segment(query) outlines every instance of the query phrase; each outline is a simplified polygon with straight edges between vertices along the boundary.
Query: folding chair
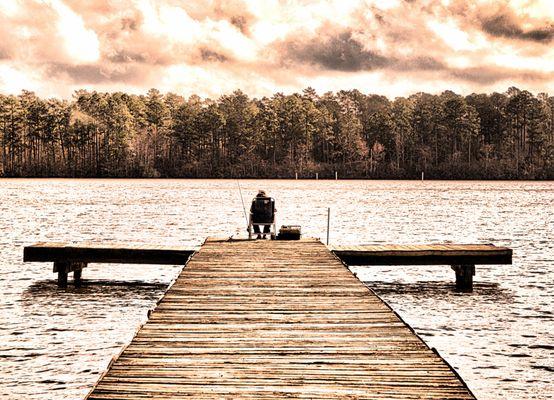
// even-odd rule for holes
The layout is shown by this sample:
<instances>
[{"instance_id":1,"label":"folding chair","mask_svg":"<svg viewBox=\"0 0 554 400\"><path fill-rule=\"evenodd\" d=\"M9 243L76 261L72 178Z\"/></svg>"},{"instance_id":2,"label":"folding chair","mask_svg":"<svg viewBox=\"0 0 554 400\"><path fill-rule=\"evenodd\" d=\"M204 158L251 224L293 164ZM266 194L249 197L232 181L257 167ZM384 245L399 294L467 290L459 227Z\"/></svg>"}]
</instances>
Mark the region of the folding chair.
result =
<instances>
[{"instance_id":1,"label":"folding chair","mask_svg":"<svg viewBox=\"0 0 554 400\"><path fill-rule=\"evenodd\" d=\"M275 200L270 197L255 197L252 201L252 205L249 219L248 234L249 239L252 239L253 235L258 235L258 234L254 232L254 226L258 226L260 230L259 235L267 235L269 233L264 233L265 226L269 226L270 230L269 234L271 239L274 240L276 236L275 207Z\"/></svg>"}]
</instances>

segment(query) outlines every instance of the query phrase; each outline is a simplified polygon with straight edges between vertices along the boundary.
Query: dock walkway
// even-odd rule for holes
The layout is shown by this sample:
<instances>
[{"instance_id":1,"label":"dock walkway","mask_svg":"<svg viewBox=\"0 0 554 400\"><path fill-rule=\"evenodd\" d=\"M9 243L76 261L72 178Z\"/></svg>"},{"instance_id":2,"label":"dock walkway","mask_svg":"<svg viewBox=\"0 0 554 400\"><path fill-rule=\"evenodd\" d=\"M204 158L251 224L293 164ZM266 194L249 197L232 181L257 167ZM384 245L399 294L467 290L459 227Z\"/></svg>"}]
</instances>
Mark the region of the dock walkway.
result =
<instances>
[{"instance_id":1,"label":"dock walkway","mask_svg":"<svg viewBox=\"0 0 554 400\"><path fill-rule=\"evenodd\" d=\"M133 339L86 397L90 400L123 399L175 399L184 398L207 399L219 398L238 399L301 398L306 399L475 399L464 383L437 354L427 347L391 309L366 287L319 241L309 239L298 241L229 241L209 239L191 259Z\"/></svg>"}]
</instances>

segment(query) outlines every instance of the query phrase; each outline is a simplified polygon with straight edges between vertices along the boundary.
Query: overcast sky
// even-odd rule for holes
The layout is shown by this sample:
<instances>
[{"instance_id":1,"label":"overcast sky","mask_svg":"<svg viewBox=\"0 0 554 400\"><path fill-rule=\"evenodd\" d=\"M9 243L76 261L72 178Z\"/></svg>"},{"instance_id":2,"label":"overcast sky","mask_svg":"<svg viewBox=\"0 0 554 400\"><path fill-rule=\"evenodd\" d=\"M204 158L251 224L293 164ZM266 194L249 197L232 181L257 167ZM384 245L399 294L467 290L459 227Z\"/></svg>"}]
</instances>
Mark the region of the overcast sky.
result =
<instances>
[{"instance_id":1,"label":"overcast sky","mask_svg":"<svg viewBox=\"0 0 554 400\"><path fill-rule=\"evenodd\" d=\"M143 93L152 87L185 95L196 94L210 98L239 88L253 96L269 95L278 91L289 93L310 86L319 92L355 88L366 93L380 93L391 97L423 91L436 93L449 88L460 93L503 91L513 85L536 92L554 92L554 0L333 0L327 1L219 0L0 0L0 93L18 93L25 88L43 96L69 97L77 88Z\"/></svg>"}]
</instances>

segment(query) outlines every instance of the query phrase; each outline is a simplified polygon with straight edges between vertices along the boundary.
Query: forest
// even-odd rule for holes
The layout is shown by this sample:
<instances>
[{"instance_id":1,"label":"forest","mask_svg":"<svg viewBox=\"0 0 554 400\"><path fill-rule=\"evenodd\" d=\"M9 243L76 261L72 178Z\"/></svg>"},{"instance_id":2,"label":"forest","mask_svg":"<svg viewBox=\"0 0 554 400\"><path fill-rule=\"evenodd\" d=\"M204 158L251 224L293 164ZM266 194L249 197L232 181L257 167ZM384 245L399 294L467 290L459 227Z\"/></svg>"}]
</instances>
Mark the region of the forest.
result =
<instances>
[{"instance_id":1,"label":"forest","mask_svg":"<svg viewBox=\"0 0 554 400\"><path fill-rule=\"evenodd\" d=\"M266 178L313 178L317 172L320 178L333 178L336 171L340 178L400 179L419 178L423 171L428 179L554 179L554 97L511 87L504 93L460 95L448 90L438 95L419 93L391 100L386 97L352 90L319 95L312 87L290 95L278 93L271 97L251 98L239 90L212 100L193 95L187 98L171 93L163 94L153 88L145 95L76 91L71 100L38 98L33 92L24 91L19 95L0 95L0 129L2 150L0 177L117 177Z\"/></svg>"}]
</instances>

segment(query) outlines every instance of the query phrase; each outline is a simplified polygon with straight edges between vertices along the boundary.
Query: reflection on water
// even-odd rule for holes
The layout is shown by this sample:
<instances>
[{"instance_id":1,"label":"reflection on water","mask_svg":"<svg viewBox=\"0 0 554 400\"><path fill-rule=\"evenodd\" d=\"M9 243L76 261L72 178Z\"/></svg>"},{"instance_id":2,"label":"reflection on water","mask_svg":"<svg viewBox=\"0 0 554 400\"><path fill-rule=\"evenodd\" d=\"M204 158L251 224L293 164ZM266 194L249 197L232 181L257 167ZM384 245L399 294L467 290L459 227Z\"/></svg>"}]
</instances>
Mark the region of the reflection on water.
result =
<instances>
[{"instance_id":1,"label":"reflection on water","mask_svg":"<svg viewBox=\"0 0 554 400\"><path fill-rule=\"evenodd\" d=\"M133 301L137 299L141 299L150 300L157 299L158 293L164 293L168 285L160 283L138 281L96 280L87 279L82 282L82 287L76 288L70 283L67 289L60 290L55 280L44 280L35 282L25 289L21 296L21 301L23 305L34 306L39 303L46 307L51 306L53 302L60 303L64 303L69 300L86 301Z\"/></svg>"},{"instance_id":2,"label":"reflection on water","mask_svg":"<svg viewBox=\"0 0 554 400\"><path fill-rule=\"evenodd\" d=\"M483 301L482 296L489 296L495 301L508 301L512 299L510 290L502 288L500 284L496 283L475 283L473 292L469 293L463 292L456 290L454 283L431 281L420 281L413 283L390 282L382 281L364 281L364 284L382 296L396 295L403 296L413 296L412 301L417 301L418 298L436 298L440 297L451 300L458 297L477 296L481 297L479 301Z\"/></svg>"},{"instance_id":3,"label":"reflection on water","mask_svg":"<svg viewBox=\"0 0 554 400\"><path fill-rule=\"evenodd\" d=\"M240 181L246 198L262 188L277 198L278 224L300 224L305 236L326 237L327 207L331 207L331 244L460 242L464 243L493 243L514 248L513 266L477 266L474 293L468 294L454 291L454 272L447 266L387 266L351 268L362 281L384 298L415 331L453 365L480 399L542 399L553 397L554 348L554 221L552 213L554 183L543 182L285 181ZM228 236L245 230L241 201L235 181L209 180L0 180L0 293L0 399L82 399L111 361L130 340L182 266L91 264L84 270L85 285L80 288L57 289L51 264L22 262L22 246L39 241L85 241L192 246L198 246L206 236Z\"/></svg>"},{"instance_id":4,"label":"reflection on water","mask_svg":"<svg viewBox=\"0 0 554 400\"><path fill-rule=\"evenodd\" d=\"M0 359L10 362L9 375L2 371L3 391L11 398L83 398L91 385L82 383L97 379L112 357L109 353L116 354L132 337L139 323L146 320L146 310L160 298L166 289L168 284L131 281L86 280L81 288L68 287L67 291L58 289L56 280L40 280L33 283L22 292L18 300L19 318L1 327L2 331L9 335L9 346L3 347L0 353Z\"/></svg>"},{"instance_id":5,"label":"reflection on water","mask_svg":"<svg viewBox=\"0 0 554 400\"><path fill-rule=\"evenodd\" d=\"M454 283L427 281L404 283L397 281L365 281L364 283L392 305L408 324L412 326L424 341L438 350L463 376L471 387L483 388L481 393L477 390L478 398L548 398L547 393L552 394L553 347L551 343L554 318L551 310L533 306L525 306L514 291L498 283L475 283L473 293L463 293L456 291ZM525 385L536 388L529 393L525 393ZM362 270L361 275L368 274L369 267ZM537 370L544 370L545 374L532 374ZM494 393L484 391L489 387L494 387ZM521 305L524 311L514 311Z\"/></svg>"}]
</instances>

